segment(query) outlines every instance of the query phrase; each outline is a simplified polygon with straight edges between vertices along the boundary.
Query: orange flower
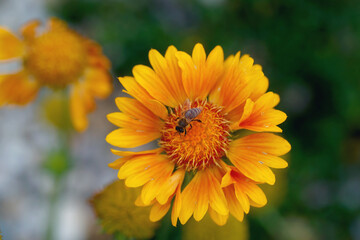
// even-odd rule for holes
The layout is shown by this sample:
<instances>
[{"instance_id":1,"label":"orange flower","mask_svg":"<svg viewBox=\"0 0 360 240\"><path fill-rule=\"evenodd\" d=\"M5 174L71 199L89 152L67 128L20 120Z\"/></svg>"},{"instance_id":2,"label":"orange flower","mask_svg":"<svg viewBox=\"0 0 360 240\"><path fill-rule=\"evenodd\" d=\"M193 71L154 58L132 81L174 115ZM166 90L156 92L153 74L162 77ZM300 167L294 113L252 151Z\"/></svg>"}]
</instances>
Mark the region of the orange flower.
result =
<instances>
[{"instance_id":1,"label":"orange flower","mask_svg":"<svg viewBox=\"0 0 360 240\"><path fill-rule=\"evenodd\" d=\"M170 208L172 202L172 223L175 227L178 219L184 225L193 214L195 221L200 221L208 210L212 219L219 225L225 224L230 213L241 221L245 213L249 212L250 206L262 207L267 203L266 197L258 185L262 183L274 184L276 178L270 168L284 168L288 164L278 156L286 154L290 149L290 144L282 138L271 133L254 133L239 138L239 134L248 132L242 129L259 132L282 132L278 125L287 118L283 112L273 109L279 101L279 96L271 92L266 93L268 82L262 71L261 66L253 64L254 60L247 55L240 57L240 52L224 60L222 47L216 46L207 57L202 44L196 44L191 56L170 45L164 57L154 49L149 52L149 57L152 68L146 66L138 65L133 68L133 77L119 78L127 93L135 98L120 97L115 100L120 111L108 115L108 120L120 128L108 134L106 140L112 145L122 148L133 148L157 140L160 148L139 152L112 150L120 158L108 166L119 170L118 177L125 180L127 187L142 187L142 191L137 201L138 205L152 205L150 220L156 221L162 218Z\"/></svg>"},{"instance_id":2,"label":"orange flower","mask_svg":"<svg viewBox=\"0 0 360 240\"><path fill-rule=\"evenodd\" d=\"M8 60L21 59L23 70L12 74L0 75L0 106L7 104L12 104L23 105L32 101L36 96L40 87L45 86L49 87L55 90L64 89L70 93L70 103L71 119L76 130L81 131L86 130L88 123L86 115L95 109L95 105L94 98L105 98L112 92L112 85L111 78L109 74L110 62L102 53L100 46L94 42L81 36L67 27L65 23L58 19L52 17L43 31L37 31L41 22L33 21L24 26L21 31L22 36L21 40L4 28L0 27L0 60Z\"/></svg>"}]
</instances>

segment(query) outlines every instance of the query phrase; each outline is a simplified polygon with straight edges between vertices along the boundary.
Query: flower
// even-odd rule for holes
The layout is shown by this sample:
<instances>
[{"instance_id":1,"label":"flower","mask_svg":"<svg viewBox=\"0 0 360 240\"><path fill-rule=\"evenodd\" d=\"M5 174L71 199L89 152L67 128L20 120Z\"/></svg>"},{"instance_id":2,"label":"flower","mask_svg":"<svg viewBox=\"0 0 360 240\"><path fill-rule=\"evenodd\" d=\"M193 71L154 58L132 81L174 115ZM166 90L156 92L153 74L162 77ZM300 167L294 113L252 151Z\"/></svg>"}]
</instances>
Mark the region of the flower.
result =
<instances>
[{"instance_id":1,"label":"flower","mask_svg":"<svg viewBox=\"0 0 360 240\"><path fill-rule=\"evenodd\" d=\"M112 92L112 82L109 74L110 62L102 53L100 46L94 42L81 36L72 30L68 28L64 22L55 18L51 18L43 31L39 31L40 22L35 20L28 23L21 29L22 39L20 40L13 34L4 28L0 26L0 60L21 60L23 69L16 73L0 75L0 106L7 104L23 105L32 101L36 96L40 87L45 86L55 90L64 90L69 92L70 96L70 110L72 123L76 130L81 131L86 130L88 123L86 115L95 109L95 103L94 98L105 98Z\"/></svg>"},{"instance_id":2,"label":"flower","mask_svg":"<svg viewBox=\"0 0 360 240\"><path fill-rule=\"evenodd\" d=\"M106 186L103 190L92 197L90 201L97 216L100 220L102 226L105 232L109 234L113 234L118 232L130 238L134 238L147 239L153 237L156 229L158 227L158 223L151 222L148 217L150 211L150 207L144 208L135 206L134 202L137 196L140 192L139 189L127 188L122 181L116 181Z\"/></svg>"},{"instance_id":3,"label":"flower","mask_svg":"<svg viewBox=\"0 0 360 240\"><path fill-rule=\"evenodd\" d=\"M286 154L291 148L289 143L281 137L270 132L282 132L277 125L286 120L286 114L273 108L279 103L279 96L272 92L267 92L268 80L263 74L261 66L254 64L254 60L247 55L240 56L240 52L224 60L222 47L216 46L207 57L202 44L196 44L191 56L170 46L163 57L156 49L149 52L149 58L152 68L138 64L133 69L133 77L123 77L119 78L127 93L134 98L120 97L115 100L120 112L107 114L108 120L119 127L106 137L107 142L119 148L133 148L157 140L159 147L155 149L137 152L112 149L112 153L121 157L108 166L119 170L118 179L124 179L128 187L143 187L137 205L152 205L150 220L155 221L161 219L172 206L172 223L175 227L178 219L184 225L193 214L195 221L200 221L208 211L217 225L224 225L230 213L241 222L245 213L249 212L250 206L261 207L267 203L266 197L258 185L262 183L274 184L276 178L270 168L286 168L288 163L278 156ZM181 132L180 127L186 119L188 123Z\"/></svg>"}]
</instances>

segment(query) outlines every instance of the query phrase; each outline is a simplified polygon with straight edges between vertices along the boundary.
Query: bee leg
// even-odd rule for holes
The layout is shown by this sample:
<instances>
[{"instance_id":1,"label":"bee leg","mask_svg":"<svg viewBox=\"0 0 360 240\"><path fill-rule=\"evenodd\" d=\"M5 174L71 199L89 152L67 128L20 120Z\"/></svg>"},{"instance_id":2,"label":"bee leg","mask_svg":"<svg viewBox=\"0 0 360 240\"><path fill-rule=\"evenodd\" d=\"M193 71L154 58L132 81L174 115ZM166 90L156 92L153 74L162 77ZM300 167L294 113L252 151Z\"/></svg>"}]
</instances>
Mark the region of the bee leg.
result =
<instances>
[{"instance_id":1,"label":"bee leg","mask_svg":"<svg viewBox=\"0 0 360 240\"><path fill-rule=\"evenodd\" d=\"M183 130L185 130L185 137L187 133L186 129Z\"/></svg>"},{"instance_id":2,"label":"bee leg","mask_svg":"<svg viewBox=\"0 0 360 240\"><path fill-rule=\"evenodd\" d=\"M190 124L190 129L192 129L192 125L190 123L189 126Z\"/></svg>"},{"instance_id":3,"label":"bee leg","mask_svg":"<svg viewBox=\"0 0 360 240\"><path fill-rule=\"evenodd\" d=\"M202 123L202 121L198 119L194 119L191 121L196 121Z\"/></svg>"}]
</instances>

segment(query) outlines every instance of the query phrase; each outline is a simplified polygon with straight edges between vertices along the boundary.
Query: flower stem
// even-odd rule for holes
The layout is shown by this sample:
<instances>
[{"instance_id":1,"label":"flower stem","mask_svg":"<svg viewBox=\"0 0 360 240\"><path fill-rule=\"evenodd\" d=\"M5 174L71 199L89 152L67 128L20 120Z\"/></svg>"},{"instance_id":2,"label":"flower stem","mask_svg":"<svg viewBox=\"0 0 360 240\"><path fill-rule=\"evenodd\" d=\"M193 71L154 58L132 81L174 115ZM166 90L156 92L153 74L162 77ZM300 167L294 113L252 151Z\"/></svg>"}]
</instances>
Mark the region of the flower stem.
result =
<instances>
[{"instance_id":1,"label":"flower stem","mask_svg":"<svg viewBox=\"0 0 360 240\"><path fill-rule=\"evenodd\" d=\"M48 171L53 178L53 188L51 193L49 197L49 210L48 215L46 232L45 239L48 240L52 240L54 236L54 227L56 226L57 212L57 206L59 198L62 188L62 183L64 178L69 170L71 166L71 160L69 156L69 151L70 147L68 139L69 139L69 134L65 132L66 133L58 131L61 148L58 150L52 151L48 156L46 160L43 165L44 169Z\"/></svg>"},{"instance_id":2,"label":"flower stem","mask_svg":"<svg viewBox=\"0 0 360 240\"><path fill-rule=\"evenodd\" d=\"M54 230L55 222L57 214L57 208L56 208L58 200L58 195L59 197L61 187L61 183L62 177L55 177L54 179L54 183L53 190L50 196L49 212L47 224L46 235L46 240L49 240L53 239L54 234Z\"/></svg>"}]
</instances>

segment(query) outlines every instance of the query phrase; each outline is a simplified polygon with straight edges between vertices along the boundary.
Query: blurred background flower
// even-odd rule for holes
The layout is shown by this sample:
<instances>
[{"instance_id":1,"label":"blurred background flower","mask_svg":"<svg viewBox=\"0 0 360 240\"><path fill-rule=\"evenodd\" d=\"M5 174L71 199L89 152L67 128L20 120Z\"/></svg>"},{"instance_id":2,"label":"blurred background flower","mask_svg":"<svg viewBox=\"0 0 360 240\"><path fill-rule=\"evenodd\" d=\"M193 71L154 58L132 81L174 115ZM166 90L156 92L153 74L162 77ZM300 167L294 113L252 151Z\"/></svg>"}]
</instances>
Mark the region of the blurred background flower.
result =
<instances>
[{"instance_id":1,"label":"blurred background flower","mask_svg":"<svg viewBox=\"0 0 360 240\"><path fill-rule=\"evenodd\" d=\"M190 219L184 226L182 230L182 240L189 240L193 239L204 240L218 240L222 239L235 240L249 240L249 227L247 221L240 222L232 216L230 216L226 224L222 226L220 226L214 223L208 213L200 222L195 221L194 219Z\"/></svg>"},{"instance_id":2,"label":"blurred background flower","mask_svg":"<svg viewBox=\"0 0 360 240\"><path fill-rule=\"evenodd\" d=\"M356 0L330 1L201 0L191 1L170 0L138 1L118 0L106 1L84 0L1 0L0 5L0 24L15 32L29 20L37 18L45 22L51 14L67 21L71 28L99 43L103 48L104 54L110 58L115 76L130 75L132 66L139 64L148 65L147 54L152 47L163 53L170 44L189 53L196 42L202 42L207 50L221 44L226 56L239 50L250 55L260 64L270 81L270 90L276 91L281 97L280 109L287 113L288 119L282 126L285 137L293 145L285 180L279 179L272 188L281 187L281 201L269 197L267 206L260 211L272 210L264 215L257 214L253 208L247 217L250 239L278 239L271 230L287 229L281 234L284 240L295 236L304 239L360 239L360 176L360 82L360 17L359 12L360 2ZM59 144L54 130L46 125L37 114L37 107L32 105L21 109L0 109L0 226L5 239L41 239L46 222L47 210L46 196L52 188L51 179L38 167L48 148ZM56 239L104 239L89 205L83 204L90 195L112 180L115 172L105 165L116 159L108 150L109 146L103 140L108 132L115 129L105 118L106 114L115 111L114 97L119 95L121 85L116 82L116 92L105 101L99 101L96 113L89 115L91 125L83 135L72 136L69 144L73 146L72 157L76 160L63 187L64 191L59 202L60 213L57 220ZM0 70L14 69L7 63L0 63Z\"/></svg>"},{"instance_id":3,"label":"blurred background flower","mask_svg":"<svg viewBox=\"0 0 360 240\"><path fill-rule=\"evenodd\" d=\"M130 239L130 238L141 239L149 239L153 237L157 228L160 224L158 223L150 221L149 216L151 208L149 207L139 207L135 205L135 201L140 193L140 188L130 188L126 187L123 181L116 180L108 185L100 192L95 194L90 200L90 202L96 214L99 219L104 231L109 234L114 234L123 235Z\"/></svg>"},{"instance_id":4,"label":"blurred background flower","mask_svg":"<svg viewBox=\"0 0 360 240\"><path fill-rule=\"evenodd\" d=\"M66 23L56 18L51 18L47 22L46 28L39 31L41 24L38 20L33 20L25 24L21 30L21 39L17 37L5 28L0 26L0 60L10 61L20 59L22 67L18 72L5 74L0 75L0 106L11 104L20 105L24 105L32 101L36 96L41 87L46 86L56 91L66 91L70 97L69 106L70 115L74 128L78 131L83 131L88 127L87 114L95 110L96 107L94 98L105 98L110 95L112 88L112 79L109 74L110 62L102 53L100 46L91 40L85 38L68 28Z\"/></svg>"}]
</instances>

